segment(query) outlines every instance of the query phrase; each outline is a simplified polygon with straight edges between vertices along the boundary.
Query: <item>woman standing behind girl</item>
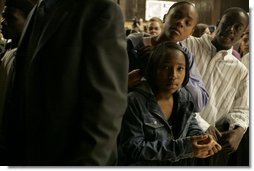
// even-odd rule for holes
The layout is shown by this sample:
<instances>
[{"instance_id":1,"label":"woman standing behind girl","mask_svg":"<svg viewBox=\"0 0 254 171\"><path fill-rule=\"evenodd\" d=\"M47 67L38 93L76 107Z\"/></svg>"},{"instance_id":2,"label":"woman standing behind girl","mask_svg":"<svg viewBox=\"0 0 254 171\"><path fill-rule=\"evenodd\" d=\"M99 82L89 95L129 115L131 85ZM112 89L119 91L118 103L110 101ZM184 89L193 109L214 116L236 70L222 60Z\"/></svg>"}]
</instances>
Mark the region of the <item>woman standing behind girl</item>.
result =
<instances>
[{"instance_id":1,"label":"woman standing behind girl","mask_svg":"<svg viewBox=\"0 0 254 171\"><path fill-rule=\"evenodd\" d=\"M187 56L180 46L174 43L164 42L155 47L150 56L145 73L145 78L138 87L128 94L128 107L123 119L121 131L119 137L119 165L184 165L184 159L193 157L204 158L211 156L221 150L221 146L209 135L205 135L202 130L198 125L193 112L194 105L190 95L184 87L188 82L189 76L189 64Z\"/></svg>"}]
</instances>

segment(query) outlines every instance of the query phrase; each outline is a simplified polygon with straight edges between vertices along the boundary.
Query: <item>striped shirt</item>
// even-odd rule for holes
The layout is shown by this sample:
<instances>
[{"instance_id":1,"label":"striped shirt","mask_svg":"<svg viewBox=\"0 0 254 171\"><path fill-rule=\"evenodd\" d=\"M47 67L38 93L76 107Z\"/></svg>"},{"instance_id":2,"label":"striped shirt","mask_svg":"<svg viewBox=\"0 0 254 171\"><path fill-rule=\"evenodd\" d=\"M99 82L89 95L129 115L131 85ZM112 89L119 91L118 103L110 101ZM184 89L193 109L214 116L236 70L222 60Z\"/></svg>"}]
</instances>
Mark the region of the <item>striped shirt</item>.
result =
<instances>
[{"instance_id":1,"label":"striped shirt","mask_svg":"<svg viewBox=\"0 0 254 171\"><path fill-rule=\"evenodd\" d=\"M249 52L243 56L241 60L241 61L247 68L249 71L249 64L250 66L249 61Z\"/></svg>"},{"instance_id":2,"label":"striped shirt","mask_svg":"<svg viewBox=\"0 0 254 171\"><path fill-rule=\"evenodd\" d=\"M191 36L183 42L190 50L193 54L195 59L196 64L199 70L206 88L210 96L210 100L207 105L197 116L200 125L205 131L210 125L217 126L225 122L229 123L229 129L231 130L236 126L240 126L246 130L249 125L249 76L247 68L237 59L232 55L232 48L228 50L221 50L217 52L216 49L211 42L212 38L206 35L205 35L200 38L196 38Z\"/></svg>"}]
</instances>

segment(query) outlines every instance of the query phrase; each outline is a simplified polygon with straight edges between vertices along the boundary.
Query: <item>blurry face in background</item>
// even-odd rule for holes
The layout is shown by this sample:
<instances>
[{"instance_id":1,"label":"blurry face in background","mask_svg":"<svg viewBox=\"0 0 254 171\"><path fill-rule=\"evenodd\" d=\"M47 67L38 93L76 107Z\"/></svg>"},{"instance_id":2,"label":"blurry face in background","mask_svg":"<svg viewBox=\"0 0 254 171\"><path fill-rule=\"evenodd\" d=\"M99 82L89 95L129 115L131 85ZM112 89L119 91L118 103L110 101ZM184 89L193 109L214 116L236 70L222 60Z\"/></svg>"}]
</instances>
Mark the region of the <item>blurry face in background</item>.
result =
<instances>
[{"instance_id":1,"label":"blurry face in background","mask_svg":"<svg viewBox=\"0 0 254 171\"><path fill-rule=\"evenodd\" d=\"M165 94L169 95L172 94L181 88L185 78L186 72L186 62L185 55L179 50L172 48L168 49L167 49L165 54L162 58L159 65L157 73L157 85L159 92Z\"/></svg>"},{"instance_id":2,"label":"blurry face in background","mask_svg":"<svg viewBox=\"0 0 254 171\"><path fill-rule=\"evenodd\" d=\"M162 30L161 26L160 26L159 22L155 21L152 21L148 23L148 33L153 36L156 36L160 34Z\"/></svg>"},{"instance_id":3,"label":"blurry face in background","mask_svg":"<svg viewBox=\"0 0 254 171\"><path fill-rule=\"evenodd\" d=\"M239 12L230 12L223 16L220 21L215 34L214 40L219 47L220 45L220 49L224 49L226 50L231 48L236 42L240 40L242 35L246 28L248 24L248 19L243 12L237 11Z\"/></svg>"},{"instance_id":4,"label":"blurry face in background","mask_svg":"<svg viewBox=\"0 0 254 171\"><path fill-rule=\"evenodd\" d=\"M192 34L197 23L198 19L198 14L196 10L192 5L188 4L182 4L172 8L166 17L164 27L163 34L167 37L169 41L174 42L182 41Z\"/></svg>"},{"instance_id":5,"label":"blurry face in background","mask_svg":"<svg viewBox=\"0 0 254 171\"><path fill-rule=\"evenodd\" d=\"M23 12L20 10L16 8L11 8L5 7L5 9L3 11L3 21L1 22L2 28L2 33L4 37L5 38L7 39L18 40L21 34L25 24L26 20L26 18Z\"/></svg>"},{"instance_id":6,"label":"blurry face in background","mask_svg":"<svg viewBox=\"0 0 254 171\"><path fill-rule=\"evenodd\" d=\"M211 33L208 27L207 27L204 32L206 34L210 35Z\"/></svg>"},{"instance_id":7,"label":"blurry face in background","mask_svg":"<svg viewBox=\"0 0 254 171\"><path fill-rule=\"evenodd\" d=\"M244 34L241 40L240 47L240 51L242 54L243 55L244 55L249 52L249 34Z\"/></svg>"}]
</instances>

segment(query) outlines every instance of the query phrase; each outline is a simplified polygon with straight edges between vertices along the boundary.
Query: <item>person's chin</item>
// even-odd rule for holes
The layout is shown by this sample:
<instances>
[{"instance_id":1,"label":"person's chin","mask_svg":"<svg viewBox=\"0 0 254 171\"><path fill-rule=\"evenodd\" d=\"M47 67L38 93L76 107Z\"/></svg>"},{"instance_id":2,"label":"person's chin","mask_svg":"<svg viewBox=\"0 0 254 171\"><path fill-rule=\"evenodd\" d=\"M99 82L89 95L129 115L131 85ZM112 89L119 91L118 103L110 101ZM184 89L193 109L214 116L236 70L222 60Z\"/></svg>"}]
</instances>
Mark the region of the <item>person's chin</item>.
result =
<instances>
[{"instance_id":1,"label":"person's chin","mask_svg":"<svg viewBox=\"0 0 254 171\"><path fill-rule=\"evenodd\" d=\"M232 40L228 38L226 38L222 40L222 42L223 44L231 46L232 42Z\"/></svg>"},{"instance_id":2,"label":"person's chin","mask_svg":"<svg viewBox=\"0 0 254 171\"><path fill-rule=\"evenodd\" d=\"M222 46L231 47L232 46L234 42L234 38L233 37L225 36L221 36L219 39L219 41Z\"/></svg>"},{"instance_id":3,"label":"person's chin","mask_svg":"<svg viewBox=\"0 0 254 171\"><path fill-rule=\"evenodd\" d=\"M179 35L174 34L170 34L170 36L168 38L170 42L176 42L180 41L180 39Z\"/></svg>"},{"instance_id":4,"label":"person's chin","mask_svg":"<svg viewBox=\"0 0 254 171\"><path fill-rule=\"evenodd\" d=\"M178 89L178 87L176 86L167 86L166 89L167 92L171 94L175 93Z\"/></svg>"}]
</instances>

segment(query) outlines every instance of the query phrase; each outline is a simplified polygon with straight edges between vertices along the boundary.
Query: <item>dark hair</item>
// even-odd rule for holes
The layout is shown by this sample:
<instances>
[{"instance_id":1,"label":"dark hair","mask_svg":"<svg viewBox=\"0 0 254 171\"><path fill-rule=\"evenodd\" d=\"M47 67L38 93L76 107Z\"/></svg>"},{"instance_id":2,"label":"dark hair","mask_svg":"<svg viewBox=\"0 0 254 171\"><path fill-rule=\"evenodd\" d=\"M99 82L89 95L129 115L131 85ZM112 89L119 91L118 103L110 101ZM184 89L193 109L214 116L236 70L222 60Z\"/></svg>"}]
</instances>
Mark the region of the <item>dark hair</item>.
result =
<instances>
[{"instance_id":1,"label":"dark hair","mask_svg":"<svg viewBox=\"0 0 254 171\"><path fill-rule=\"evenodd\" d=\"M167 13L163 16L163 22L165 22L165 20L170 11L174 8L178 6L184 5L185 4L190 5L194 7L195 7L193 3L186 1L179 1L181 2L177 2L172 5L169 9Z\"/></svg>"},{"instance_id":2,"label":"dark hair","mask_svg":"<svg viewBox=\"0 0 254 171\"><path fill-rule=\"evenodd\" d=\"M197 37L201 37L205 32L205 31L208 27L208 25L203 23L198 23L200 24L197 24L195 28L193 34L192 32L192 36Z\"/></svg>"},{"instance_id":3,"label":"dark hair","mask_svg":"<svg viewBox=\"0 0 254 171\"><path fill-rule=\"evenodd\" d=\"M216 26L214 25L209 25L208 27L210 32L212 33L215 32L216 28Z\"/></svg>"},{"instance_id":4,"label":"dark hair","mask_svg":"<svg viewBox=\"0 0 254 171\"><path fill-rule=\"evenodd\" d=\"M25 15L27 16L31 10L34 6L36 1L28 0L6 0L6 1L5 5L9 7L11 7L19 9L24 12Z\"/></svg>"},{"instance_id":5,"label":"dark hair","mask_svg":"<svg viewBox=\"0 0 254 171\"><path fill-rule=\"evenodd\" d=\"M185 4L191 5L191 6L195 7L193 4L193 3L186 1L182 1L174 3L170 8L169 7L168 14L170 10L178 6Z\"/></svg>"},{"instance_id":6,"label":"dark hair","mask_svg":"<svg viewBox=\"0 0 254 171\"><path fill-rule=\"evenodd\" d=\"M164 58L167 53L166 49L175 49L180 51L184 54L186 63L186 67L185 71L186 71L184 80L182 85L183 87L188 83L189 77L189 62L188 57L186 53L182 48L181 46L175 43L171 42L163 42L156 46L152 51L148 61L146 67L144 75L150 85L151 85L152 89L156 91L156 87L155 82L156 84L157 71L159 67L161 59Z\"/></svg>"},{"instance_id":7,"label":"dark hair","mask_svg":"<svg viewBox=\"0 0 254 171\"><path fill-rule=\"evenodd\" d=\"M231 14L236 14L243 13L245 16L247 20L246 27L244 28L245 30L243 33L243 34L248 31L249 21L249 16L247 12L243 9L239 7L232 7L230 8L229 8L223 12L222 17L221 18L226 15L230 13Z\"/></svg>"},{"instance_id":8,"label":"dark hair","mask_svg":"<svg viewBox=\"0 0 254 171\"><path fill-rule=\"evenodd\" d=\"M243 12L249 19L249 16L247 12L243 9L239 7L233 7L226 9L222 14L222 16L226 15L227 13L234 12Z\"/></svg>"},{"instance_id":9,"label":"dark hair","mask_svg":"<svg viewBox=\"0 0 254 171\"><path fill-rule=\"evenodd\" d=\"M247 12L243 9L239 7L232 7L230 8L229 8L222 13L222 17L223 16L229 13L233 13L240 12L244 13L244 14L249 22L249 16Z\"/></svg>"}]
</instances>

